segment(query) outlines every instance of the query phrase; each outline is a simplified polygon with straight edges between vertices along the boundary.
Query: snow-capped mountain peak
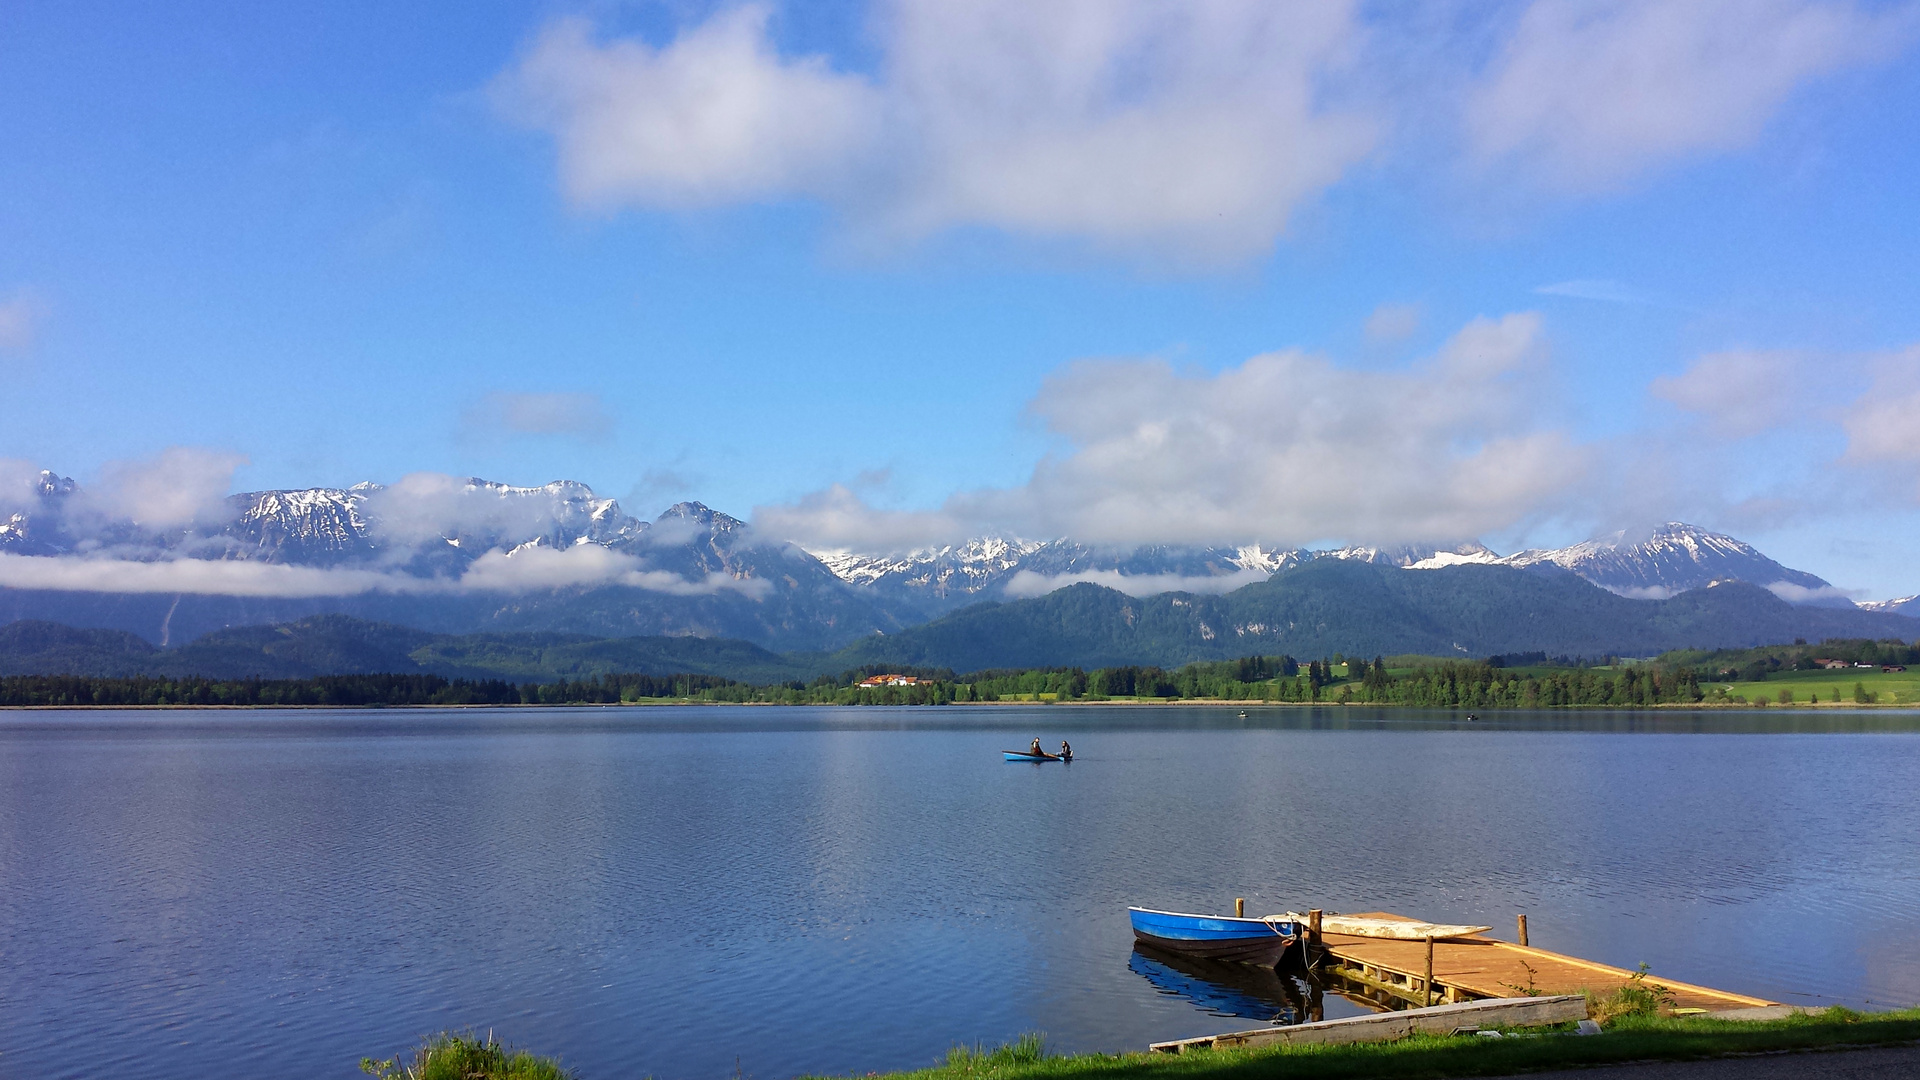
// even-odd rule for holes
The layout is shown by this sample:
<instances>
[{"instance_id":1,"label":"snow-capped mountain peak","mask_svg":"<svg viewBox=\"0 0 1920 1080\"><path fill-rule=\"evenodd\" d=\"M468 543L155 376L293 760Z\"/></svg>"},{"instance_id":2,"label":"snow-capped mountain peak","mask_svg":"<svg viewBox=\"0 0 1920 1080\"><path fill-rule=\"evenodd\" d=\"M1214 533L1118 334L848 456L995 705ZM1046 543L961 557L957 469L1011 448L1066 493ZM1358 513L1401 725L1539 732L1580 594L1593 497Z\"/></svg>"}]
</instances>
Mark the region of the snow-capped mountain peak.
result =
<instances>
[{"instance_id":1,"label":"snow-capped mountain peak","mask_svg":"<svg viewBox=\"0 0 1920 1080\"><path fill-rule=\"evenodd\" d=\"M872 554L840 549L808 550L841 580L856 586L891 584L932 590L935 595L944 595L953 589L969 595L985 584L1016 569L1026 558L1048 546L1048 542L1001 535L988 535L971 539L961 544L928 546L896 554Z\"/></svg>"},{"instance_id":2,"label":"snow-capped mountain peak","mask_svg":"<svg viewBox=\"0 0 1920 1080\"><path fill-rule=\"evenodd\" d=\"M252 492L231 497L228 502L240 512L226 532L261 556L272 559L289 555L296 550L307 557L299 561L331 561L331 557L372 551L369 524L363 512L370 492L365 485L348 490L322 488Z\"/></svg>"},{"instance_id":3,"label":"snow-capped mountain peak","mask_svg":"<svg viewBox=\"0 0 1920 1080\"><path fill-rule=\"evenodd\" d=\"M1466 562L1493 562L1499 557L1477 542L1469 541L1451 544L1429 542L1387 547L1376 547L1355 545L1324 552L1316 552L1315 556L1411 568L1429 569Z\"/></svg>"},{"instance_id":4,"label":"snow-capped mountain peak","mask_svg":"<svg viewBox=\"0 0 1920 1080\"><path fill-rule=\"evenodd\" d=\"M1499 560L1503 564L1523 568L1550 564L1572 572L1597 585L1627 596L1659 598L1730 579L1771 587L1792 599L1825 599L1839 596L1830 584L1816 576L1782 566L1741 540L1684 523L1668 521L1637 537L1623 531L1558 549L1523 551Z\"/></svg>"},{"instance_id":5,"label":"snow-capped mountain peak","mask_svg":"<svg viewBox=\"0 0 1920 1080\"><path fill-rule=\"evenodd\" d=\"M1880 601L1865 601L1857 602L1857 606L1865 610L1907 615L1920 615L1920 593L1915 595Z\"/></svg>"}]
</instances>

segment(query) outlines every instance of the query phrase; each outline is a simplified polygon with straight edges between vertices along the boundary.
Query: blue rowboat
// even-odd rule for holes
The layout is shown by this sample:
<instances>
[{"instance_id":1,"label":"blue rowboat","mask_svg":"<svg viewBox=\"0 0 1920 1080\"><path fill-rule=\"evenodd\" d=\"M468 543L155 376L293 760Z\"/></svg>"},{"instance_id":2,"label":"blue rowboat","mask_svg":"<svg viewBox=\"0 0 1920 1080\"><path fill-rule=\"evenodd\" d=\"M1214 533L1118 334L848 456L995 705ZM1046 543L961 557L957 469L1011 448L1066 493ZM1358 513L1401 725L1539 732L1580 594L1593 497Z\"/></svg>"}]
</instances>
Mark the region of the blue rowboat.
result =
<instances>
[{"instance_id":1,"label":"blue rowboat","mask_svg":"<svg viewBox=\"0 0 1920 1080\"><path fill-rule=\"evenodd\" d=\"M1299 923L1282 917L1254 919L1169 912L1130 906L1129 913L1136 940L1153 948L1176 954L1213 960L1274 966L1299 937Z\"/></svg>"},{"instance_id":2,"label":"blue rowboat","mask_svg":"<svg viewBox=\"0 0 1920 1080\"><path fill-rule=\"evenodd\" d=\"M1037 755L1025 752L1002 751L1004 760L1012 762L1030 762L1037 763L1053 761L1070 761L1071 757L1065 757L1049 754L1041 754Z\"/></svg>"}]
</instances>

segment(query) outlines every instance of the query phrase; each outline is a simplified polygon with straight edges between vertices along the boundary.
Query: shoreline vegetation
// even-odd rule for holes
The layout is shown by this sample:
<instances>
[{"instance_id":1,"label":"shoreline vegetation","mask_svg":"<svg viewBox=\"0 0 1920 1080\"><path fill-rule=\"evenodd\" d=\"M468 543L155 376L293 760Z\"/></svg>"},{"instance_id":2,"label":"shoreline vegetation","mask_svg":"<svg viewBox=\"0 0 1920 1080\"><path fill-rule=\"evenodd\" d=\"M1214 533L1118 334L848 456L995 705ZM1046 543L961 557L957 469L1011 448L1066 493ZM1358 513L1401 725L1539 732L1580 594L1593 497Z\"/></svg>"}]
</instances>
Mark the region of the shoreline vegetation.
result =
<instances>
[{"instance_id":1,"label":"shoreline vegetation","mask_svg":"<svg viewBox=\"0 0 1920 1080\"><path fill-rule=\"evenodd\" d=\"M1663 1016L1642 1011L1615 1017L1595 1036L1576 1036L1573 1024L1499 1034L1416 1035L1390 1042L1293 1045L1206 1050L1174 1055L1147 1052L1055 1055L1046 1052L1042 1036L1030 1035L998 1048L956 1046L941 1064L926 1069L864 1075L877 1080L1248 1080L1252 1077L1282 1075L1299 1080L1341 1080L1502 1076L1552 1069L1908 1045L1920 1040L1920 1007L1874 1014L1836 1008L1765 1021ZM492 1039L446 1033L424 1040L408 1067L395 1060L363 1062L362 1069L382 1078L415 1077L424 1080L571 1080L579 1075L553 1059L501 1047Z\"/></svg>"},{"instance_id":2,"label":"shoreline vegetation","mask_svg":"<svg viewBox=\"0 0 1920 1080\"><path fill-rule=\"evenodd\" d=\"M451 678L426 674L361 674L292 679L121 676L17 675L0 677L0 707L87 708L295 708L702 704L851 705L1096 704L1354 705L1477 710L1578 708L1849 707L1920 704L1920 674L1909 674L1908 666L1920 665L1920 643L1852 640L1739 650L1678 652L1646 660L1549 658L1537 652L1471 660L1415 656L1299 660L1288 656L1251 656L1232 661L1200 662L1170 670L1149 666L1005 668L959 675L947 669L869 668L797 681L757 684L711 675L618 674L543 682Z\"/></svg>"}]
</instances>

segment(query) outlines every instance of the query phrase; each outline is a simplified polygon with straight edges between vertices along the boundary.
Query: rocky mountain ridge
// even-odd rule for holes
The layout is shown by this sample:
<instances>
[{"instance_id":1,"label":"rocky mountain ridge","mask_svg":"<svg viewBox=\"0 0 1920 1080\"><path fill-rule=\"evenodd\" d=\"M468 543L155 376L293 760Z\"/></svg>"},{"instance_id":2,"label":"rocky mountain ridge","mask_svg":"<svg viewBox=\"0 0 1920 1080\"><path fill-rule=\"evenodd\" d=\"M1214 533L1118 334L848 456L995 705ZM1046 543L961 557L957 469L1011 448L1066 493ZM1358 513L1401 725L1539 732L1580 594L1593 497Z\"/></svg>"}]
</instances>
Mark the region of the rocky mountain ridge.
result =
<instances>
[{"instance_id":1,"label":"rocky mountain ridge","mask_svg":"<svg viewBox=\"0 0 1920 1080\"><path fill-rule=\"evenodd\" d=\"M1084 582L1143 598L1168 593L1220 595L1327 560L1427 571L1480 563L1538 573L1566 573L1626 597L1655 600L1721 581L1748 581L1792 602L1852 607L1822 578L1782 566L1736 538L1670 522L1637 537L1619 534L1561 548L1500 555L1474 542L1312 550L1264 544L1116 548L998 534L897 554L807 550L697 502L678 503L648 522L571 480L524 487L475 478L409 477L391 485L257 491L235 495L187 525L156 528L131 520L103 520L74 481L43 472L24 503L0 509L0 555L70 557L82 568L107 560L178 565L178 559L259 563L333 575L300 593L223 591L203 584L158 585L138 591L36 586L15 560L0 592L0 618L37 618L130 630L163 644L228 626L287 620L334 612L441 632L508 631L733 637L781 649L832 649L873 633L893 633L983 601L1021 600ZM1872 609L1913 612L1910 598Z\"/></svg>"},{"instance_id":2,"label":"rocky mountain ridge","mask_svg":"<svg viewBox=\"0 0 1920 1080\"><path fill-rule=\"evenodd\" d=\"M1721 581L1742 581L1768 588L1789 602L1851 607L1851 602L1829 583L1813 574L1785 567L1736 538L1680 522L1666 522L1636 538L1623 531L1557 549L1530 549L1503 557L1479 542L1414 544L1385 547L1356 545L1322 550L1262 546L1144 547L1127 550L1097 549L1068 540L1040 541L1003 538L889 556L861 556L843 552L813 553L848 584L902 590L921 589L945 599L954 594L983 599L1035 594L1020 588L1023 573L1062 585L1085 579L1132 593L1126 585L1094 576L1100 571L1158 582L1168 578L1182 579L1183 591L1217 592L1248 583L1235 577L1249 573L1269 574L1324 558L1421 570L1463 565L1501 565L1530 570L1562 569L1621 596L1639 599L1662 599ZM1223 588L1207 588L1207 579L1217 579Z\"/></svg>"}]
</instances>

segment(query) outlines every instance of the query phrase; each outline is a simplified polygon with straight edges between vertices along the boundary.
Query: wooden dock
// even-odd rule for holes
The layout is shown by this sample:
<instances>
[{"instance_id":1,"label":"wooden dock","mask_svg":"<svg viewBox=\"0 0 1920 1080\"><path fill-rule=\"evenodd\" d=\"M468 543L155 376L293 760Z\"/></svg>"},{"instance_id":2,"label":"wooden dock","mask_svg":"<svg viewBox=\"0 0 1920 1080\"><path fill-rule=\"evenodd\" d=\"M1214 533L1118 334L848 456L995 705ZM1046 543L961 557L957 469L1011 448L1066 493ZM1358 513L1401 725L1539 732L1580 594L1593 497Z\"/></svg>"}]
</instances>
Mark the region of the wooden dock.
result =
<instances>
[{"instance_id":1,"label":"wooden dock","mask_svg":"<svg viewBox=\"0 0 1920 1080\"><path fill-rule=\"evenodd\" d=\"M1389 1009L1525 996L1611 992L1632 980L1634 972L1482 935L1434 941L1384 939L1323 933L1315 940L1316 973L1350 996L1364 998ZM1767 1000L1674 981L1649 972L1644 981L1665 987L1674 995L1673 1008L1714 1012L1774 1005ZM1404 919L1388 913L1366 913L1365 918Z\"/></svg>"},{"instance_id":2,"label":"wooden dock","mask_svg":"<svg viewBox=\"0 0 1920 1080\"><path fill-rule=\"evenodd\" d=\"M1336 1044L1397 1040L1417 1033L1442 1035L1477 1030L1482 1026L1526 1027L1555 1024L1584 1019L1588 1013L1584 997L1575 995L1512 998L1459 1003L1328 1021L1264 1028L1150 1044L1151 1052L1178 1054L1200 1049L1278 1045Z\"/></svg>"}]
</instances>

